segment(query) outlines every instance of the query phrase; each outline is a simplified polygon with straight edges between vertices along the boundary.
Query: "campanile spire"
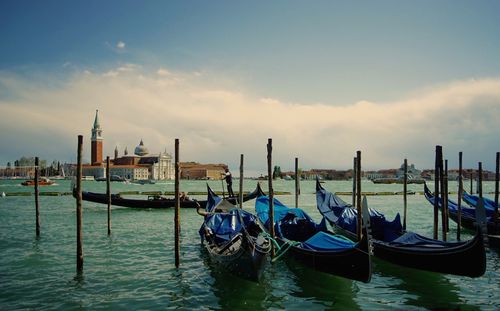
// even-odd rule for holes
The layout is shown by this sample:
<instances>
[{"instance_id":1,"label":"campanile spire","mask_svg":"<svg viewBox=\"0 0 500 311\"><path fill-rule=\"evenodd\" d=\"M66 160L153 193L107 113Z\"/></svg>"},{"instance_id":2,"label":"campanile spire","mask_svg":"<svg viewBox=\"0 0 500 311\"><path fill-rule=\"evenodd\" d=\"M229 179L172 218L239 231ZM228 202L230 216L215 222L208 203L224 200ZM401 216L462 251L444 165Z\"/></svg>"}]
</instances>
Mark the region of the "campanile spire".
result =
<instances>
[{"instance_id":1,"label":"campanile spire","mask_svg":"<svg viewBox=\"0 0 500 311\"><path fill-rule=\"evenodd\" d=\"M102 159L103 153L102 151L103 147L102 128L101 130L99 119L98 110L96 110L96 113L93 127L91 131L92 135L91 136L91 164L94 165L98 165L102 163Z\"/></svg>"}]
</instances>

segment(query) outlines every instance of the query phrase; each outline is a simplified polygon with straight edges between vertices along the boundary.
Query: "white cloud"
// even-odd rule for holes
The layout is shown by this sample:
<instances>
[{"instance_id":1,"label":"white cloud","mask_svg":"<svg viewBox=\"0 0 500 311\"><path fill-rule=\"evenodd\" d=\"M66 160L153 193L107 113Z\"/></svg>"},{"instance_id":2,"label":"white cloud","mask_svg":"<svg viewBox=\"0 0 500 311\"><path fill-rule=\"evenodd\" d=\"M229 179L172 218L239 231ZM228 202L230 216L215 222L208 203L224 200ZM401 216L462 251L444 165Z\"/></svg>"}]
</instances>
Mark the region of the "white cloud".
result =
<instances>
[{"instance_id":1,"label":"white cloud","mask_svg":"<svg viewBox=\"0 0 500 311\"><path fill-rule=\"evenodd\" d=\"M167 69L161 68L160 67L157 71L157 75L162 76L166 76L170 75L170 73Z\"/></svg>"},{"instance_id":2,"label":"white cloud","mask_svg":"<svg viewBox=\"0 0 500 311\"><path fill-rule=\"evenodd\" d=\"M0 75L0 88L8 87L13 95L8 99L0 99L0 131L16 135L1 135L0 142L1 146L10 146L8 156L3 150L2 161L9 161L37 150L41 157L56 158L58 154L74 155L76 136L82 133L85 137L87 159L89 152L89 137L95 109L99 109L104 138L105 154L112 155L116 145L132 151L142 137L150 152L173 151L174 138L181 138L181 161L225 162L237 168L240 154L245 154L245 164L252 170L266 171L266 144L268 138L273 138L275 163L285 169L292 168L294 157L298 157L303 168L350 168L356 150L363 150L363 168L386 168L399 166L404 157L419 167L433 167L434 145L442 144L453 168L458 151L464 151L465 159L472 164L476 161L493 162L498 143L500 116L500 79L478 79L474 81L461 81L423 91L403 100L389 103L360 102L345 106L326 104L290 103L274 98L263 98L221 86L214 88L209 74L204 74L202 80L198 75L173 73L163 68L151 74L135 64L127 64L104 73L86 71L74 76L58 89L47 89L32 80L22 80Z\"/></svg>"},{"instance_id":3,"label":"white cloud","mask_svg":"<svg viewBox=\"0 0 500 311\"><path fill-rule=\"evenodd\" d=\"M126 45L123 41L118 41L116 45L116 48L119 49L125 49Z\"/></svg>"}]
</instances>

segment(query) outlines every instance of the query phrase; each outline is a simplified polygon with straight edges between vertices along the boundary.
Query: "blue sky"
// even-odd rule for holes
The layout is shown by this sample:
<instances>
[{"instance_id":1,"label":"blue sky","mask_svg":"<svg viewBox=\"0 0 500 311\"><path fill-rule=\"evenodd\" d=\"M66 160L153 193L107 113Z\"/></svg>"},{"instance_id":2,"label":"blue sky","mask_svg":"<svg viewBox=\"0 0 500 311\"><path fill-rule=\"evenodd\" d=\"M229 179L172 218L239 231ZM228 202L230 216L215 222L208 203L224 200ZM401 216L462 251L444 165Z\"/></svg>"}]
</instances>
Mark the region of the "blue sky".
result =
<instances>
[{"instance_id":1,"label":"blue sky","mask_svg":"<svg viewBox=\"0 0 500 311\"><path fill-rule=\"evenodd\" d=\"M499 102L495 89L500 78L500 2L496 1L312 1L66 1L1 1L0 6L0 104L5 119L25 106L38 114L21 129L23 144L44 141L47 146L53 138L28 129L48 117L42 114L66 109L52 104L57 99L70 98L81 107L82 116L68 128L46 127L58 137L57 154L68 158L73 154L71 138L79 125L86 135L96 109L100 109L113 135L108 137L110 150L116 145L127 145L130 151L141 138L153 145L169 144L173 136L186 136L195 146L197 136L213 148L209 156L195 160L233 163L245 149L243 144L230 144L223 134L204 137L210 129L201 127L196 105L205 105L215 99L191 94L219 94L221 102L230 98L236 103L218 112L221 120L241 117L238 112L228 113L239 102L244 107L282 107L266 116L269 121L307 127L302 133L317 125L313 120L325 107L343 116L340 120L356 117L349 113L364 102L374 106L374 113L360 117L365 125L372 122L384 123L384 107L395 107L391 117L405 119L408 124L421 125L419 118L398 115L408 113L412 102L435 102L449 115L466 113L466 122L497 122ZM309 141L319 141L318 132L333 136L332 147L337 152L336 141L347 142L345 154L354 154L358 148L374 154L373 163L366 154L369 167L396 167L404 157L414 158L417 165L430 167L435 143L450 147L450 157L462 149L471 166L477 161L493 159L498 147L498 127L491 127L486 133L479 126L457 127L457 120L450 120L448 124L433 128L433 132L424 134L414 127L408 135L418 145L414 147L395 134L402 125L391 121L374 136L373 130L366 126L367 135L361 135L362 127L355 129L342 128L342 134L337 133L339 121L332 120L331 132L313 131L301 138L309 142L294 142L294 128L269 126L261 135L264 150L267 137L276 137L287 146L281 161L288 161L285 153L293 159L293 153L303 154L309 166L347 167L352 161L350 156L334 163L326 157L314 159L322 143L310 145ZM191 127L176 133L176 127L169 133L150 125L152 116L142 119L134 115L120 114L121 121L133 124L137 135L113 133L112 127L119 122L114 110L130 108L135 103L118 102L99 87L108 83L120 90L135 90L134 96L146 108L156 109L155 100L167 102L173 99L192 103L191 119L184 124L195 124L198 132ZM32 148L18 145L14 150L1 152L0 164L31 152ZM153 86L167 77L171 81L183 81L179 89L157 89ZM235 156L228 159L216 148L236 148ZM463 110L447 113L467 98L469 104ZM164 104L165 115L175 104ZM217 120L217 115L207 116L207 123ZM137 77L145 78L150 84L136 82ZM188 156L195 158L197 153L194 146ZM85 94L94 96L94 103L88 101ZM56 152L47 151L47 157L54 157ZM255 169L266 164L258 164L256 153ZM297 107L299 113L286 115ZM234 130L221 126L221 132ZM45 94L43 101L35 94ZM2 138L4 144L13 138ZM311 113L303 115L302 108Z\"/></svg>"}]
</instances>

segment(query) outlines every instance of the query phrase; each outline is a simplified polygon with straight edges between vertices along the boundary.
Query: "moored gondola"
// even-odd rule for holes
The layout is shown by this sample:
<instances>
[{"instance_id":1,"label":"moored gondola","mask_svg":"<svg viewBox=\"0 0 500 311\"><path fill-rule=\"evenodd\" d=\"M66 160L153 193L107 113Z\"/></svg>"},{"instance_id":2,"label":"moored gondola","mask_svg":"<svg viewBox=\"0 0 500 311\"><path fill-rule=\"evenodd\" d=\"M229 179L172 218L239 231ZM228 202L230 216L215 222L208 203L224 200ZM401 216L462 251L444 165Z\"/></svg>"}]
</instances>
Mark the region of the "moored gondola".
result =
<instances>
[{"instance_id":1,"label":"moored gondola","mask_svg":"<svg viewBox=\"0 0 500 311\"><path fill-rule=\"evenodd\" d=\"M317 224L300 208L289 208L274 198L274 223L276 235L276 239L280 246L280 255L285 254L316 270L343 277L364 282L369 282L371 278L371 256L370 237L367 230L364 231L363 239L359 243L355 243L341 236L336 235L326 229L325 223ZM262 196L256 199L255 209L260 220L269 228L269 196Z\"/></svg>"},{"instance_id":2,"label":"moored gondola","mask_svg":"<svg viewBox=\"0 0 500 311\"><path fill-rule=\"evenodd\" d=\"M483 276L486 268L486 257L482 233L479 229L471 240L462 242L445 242L428 238L413 232L403 232L399 213L393 221L387 221L384 215L370 208L370 214L373 237L374 256L398 265L418 269L442 273L475 277ZM324 217L343 234L352 239L356 239L357 212L351 206L333 193L326 191L318 182L316 188L317 208Z\"/></svg>"},{"instance_id":3,"label":"moored gondola","mask_svg":"<svg viewBox=\"0 0 500 311\"><path fill-rule=\"evenodd\" d=\"M257 281L259 280L264 269L270 249L271 244L264 230L256 216L242 209L238 208L227 200L217 196L207 185L208 191L208 197L205 209L202 211L200 205L197 212L205 218L199 232L202 243L208 252L211 258L225 270L246 279Z\"/></svg>"},{"instance_id":4,"label":"moored gondola","mask_svg":"<svg viewBox=\"0 0 500 311\"><path fill-rule=\"evenodd\" d=\"M175 207L176 202L175 198L167 198L159 195L149 196L147 200L141 199L127 198L123 197L119 194L111 194L111 205L126 207L151 209L162 208L168 208ZM107 204L108 201L106 193L98 193L82 191L82 200L98 203ZM197 208L197 202L203 206L206 205L207 201L197 201L181 196L180 201L181 208ZM243 202L256 198L264 193L258 183L256 189L243 197ZM226 198L230 203L234 204L238 203L238 198L236 197Z\"/></svg>"},{"instance_id":5,"label":"moored gondola","mask_svg":"<svg viewBox=\"0 0 500 311\"><path fill-rule=\"evenodd\" d=\"M477 226L476 223L476 208L472 208L464 206L461 206L461 225L466 228L472 230L476 230ZM447 203L449 216L453 221L458 222L458 207L457 203L452 200L448 199ZM485 209L486 220L487 232L491 234L495 234L496 230L495 225L493 219L493 212L489 211ZM424 188L424 194L429 203L433 206L434 204L434 195L427 186L425 183ZM442 201L440 196L438 200L438 205L439 209L442 209L441 203Z\"/></svg>"}]
</instances>

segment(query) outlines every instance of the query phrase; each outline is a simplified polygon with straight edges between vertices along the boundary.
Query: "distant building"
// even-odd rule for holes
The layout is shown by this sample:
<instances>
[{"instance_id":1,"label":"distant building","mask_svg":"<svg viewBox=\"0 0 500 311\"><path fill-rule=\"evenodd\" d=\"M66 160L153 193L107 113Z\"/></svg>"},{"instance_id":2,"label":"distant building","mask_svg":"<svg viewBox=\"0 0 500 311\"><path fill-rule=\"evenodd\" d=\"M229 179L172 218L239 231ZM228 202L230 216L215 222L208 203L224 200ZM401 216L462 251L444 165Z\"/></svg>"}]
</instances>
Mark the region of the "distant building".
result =
<instances>
[{"instance_id":1,"label":"distant building","mask_svg":"<svg viewBox=\"0 0 500 311\"><path fill-rule=\"evenodd\" d=\"M142 139L139 144L135 149L133 155L128 155L126 147L123 158L118 156L118 148L116 147L114 153L114 157L111 161L110 170L110 174L133 180L171 180L175 178L174 173L174 169L171 155L165 152L154 155L149 154L149 150L144 145ZM93 176L94 178L105 177L106 164L103 161L103 141L102 130L98 116L97 110L92 130L91 147L91 163L82 166L83 176Z\"/></svg>"},{"instance_id":2,"label":"distant building","mask_svg":"<svg viewBox=\"0 0 500 311\"><path fill-rule=\"evenodd\" d=\"M96 166L101 164L102 163L103 153L103 146L102 129L101 129L99 120L98 115L98 110L96 110L96 113L93 127L91 130L91 165L92 165Z\"/></svg>"},{"instance_id":3,"label":"distant building","mask_svg":"<svg viewBox=\"0 0 500 311\"><path fill-rule=\"evenodd\" d=\"M195 162L184 162L180 164L180 174L182 179L221 179L221 174L225 172L225 169L229 167L225 164L202 164Z\"/></svg>"},{"instance_id":4,"label":"distant building","mask_svg":"<svg viewBox=\"0 0 500 311\"><path fill-rule=\"evenodd\" d=\"M364 173L366 177L371 180L383 178L387 178L402 179L404 178L404 162L399 169L383 169L376 171L368 171ZM422 174L421 170L416 169L414 164L412 164L407 166L407 173L409 179L420 179Z\"/></svg>"}]
</instances>

